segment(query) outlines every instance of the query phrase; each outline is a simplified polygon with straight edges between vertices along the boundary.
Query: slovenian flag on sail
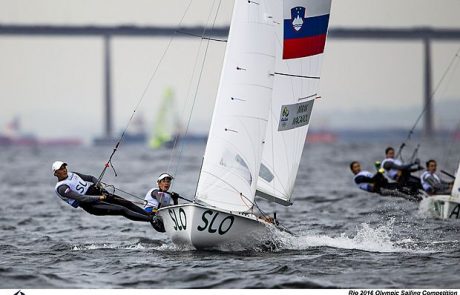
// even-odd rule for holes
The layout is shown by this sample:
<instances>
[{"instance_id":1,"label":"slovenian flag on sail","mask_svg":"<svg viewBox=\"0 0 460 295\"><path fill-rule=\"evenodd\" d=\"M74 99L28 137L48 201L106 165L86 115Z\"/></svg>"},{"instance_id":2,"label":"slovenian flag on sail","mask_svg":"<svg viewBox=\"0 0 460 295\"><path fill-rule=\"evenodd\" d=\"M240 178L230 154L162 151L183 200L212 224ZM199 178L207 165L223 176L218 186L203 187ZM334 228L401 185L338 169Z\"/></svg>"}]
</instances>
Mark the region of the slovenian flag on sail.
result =
<instances>
[{"instance_id":1,"label":"slovenian flag on sail","mask_svg":"<svg viewBox=\"0 0 460 295\"><path fill-rule=\"evenodd\" d=\"M331 0L284 0L283 15L284 13L284 31L283 54L283 59L290 59L311 56L323 53L325 45L329 19Z\"/></svg>"}]
</instances>

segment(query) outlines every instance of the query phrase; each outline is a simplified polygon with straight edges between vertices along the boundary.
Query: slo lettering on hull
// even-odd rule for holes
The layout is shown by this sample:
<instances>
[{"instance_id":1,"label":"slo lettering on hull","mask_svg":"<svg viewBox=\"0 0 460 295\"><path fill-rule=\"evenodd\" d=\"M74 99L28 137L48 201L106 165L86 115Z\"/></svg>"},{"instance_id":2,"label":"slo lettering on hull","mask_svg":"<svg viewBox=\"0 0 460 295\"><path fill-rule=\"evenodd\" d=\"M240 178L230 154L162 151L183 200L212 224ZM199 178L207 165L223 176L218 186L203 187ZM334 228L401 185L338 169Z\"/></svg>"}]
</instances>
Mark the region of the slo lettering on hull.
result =
<instances>
[{"instance_id":1,"label":"slo lettering on hull","mask_svg":"<svg viewBox=\"0 0 460 295\"><path fill-rule=\"evenodd\" d=\"M177 231L186 230L187 224L187 218L185 212L182 208L179 208L178 213L178 215L176 215L176 211L174 210L169 209L168 212L171 218L174 223L174 230Z\"/></svg>"},{"instance_id":2,"label":"slo lettering on hull","mask_svg":"<svg viewBox=\"0 0 460 295\"><path fill-rule=\"evenodd\" d=\"M234 216L229 216L225 217L222 221L218 222L216 222L216 218L219 216L219 212L215 212L211 210L206 210L208 211L203 212L202 217L203 224L198 226L197 229L199 231L203 231L207 230L210 233L216 233L216 231L219 235L223 235L227 233L231 228L234 222Z\"/></svg>"},{"instance_id":3,"label":"slo lettering on hull","mask_svg":"<svg viewBox=\"0 0 460 295\"><path fill-rule=\"evenodd\" d=\"M220 222L216 220L219 215L219 212L215 212L211 210L208 210L202 213L202 219L203 223L197 226L197 231L206 231L209 233L217 233L220 235L224 235L230 230L233 225L234 221L234 216L228 216L221 220ZM168 212L170 217L174 224L173 228L175 231L179 231L186 230L187 226L187 217L185 212L182 208L178 208L178 213L174 210L169 209Z\"/></svg>"}]
</instances>

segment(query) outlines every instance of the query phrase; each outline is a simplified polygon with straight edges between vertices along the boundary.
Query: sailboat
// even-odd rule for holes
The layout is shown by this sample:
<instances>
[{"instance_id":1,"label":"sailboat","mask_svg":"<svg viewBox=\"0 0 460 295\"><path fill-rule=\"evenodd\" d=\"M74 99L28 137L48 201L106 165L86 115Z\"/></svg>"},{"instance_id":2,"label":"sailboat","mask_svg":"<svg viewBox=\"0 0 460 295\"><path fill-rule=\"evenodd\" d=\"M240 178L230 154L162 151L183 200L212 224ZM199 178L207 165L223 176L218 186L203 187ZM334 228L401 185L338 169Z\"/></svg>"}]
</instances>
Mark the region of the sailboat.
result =
<instances>
[{"instance_id":1,"label":"sailboat","mask_svg":"<svg viewBox=\"0 0 460 295\"><path fill-rule=\"evenodd\" d=\"M437 218L444 219L451 219L449 218L460 219L460 162L455 176L455 180L453 185L452 190L450 195L436 195L430 196L421 201L420 207L423 211L426 207L431 214L431 215Z\"/></svg>"},{"instance_id":2,"label":"sailboat","mask_svg":"<svg viewBox=\"0 0 460 295\"><path fill-rule=\"evenodd\" d=\"M173 137L172 135L175 127L179 125L177 118L177 116L174 112L174 94L172 88L167 88L164 94L162 103L157 114L154 126L154 133L151 139L150 138L149 146L153 149L159 148L167 142L171 141Z\"/></svg>"},{"instance_id":3,"label":"sailboat","mask_svg":"<svg viewBox=\"0 0 460 295\"><path fill-rule=\"evenodd\" d=\"M154 126L154 131L149 143L150 148L157 149L162 147L169 148L174 148L181 143L186 144L205 144L207 137L204 135L186 133L179 116L175 110L174 96L174 92L172 88L167 88L164 94L162 103L157 114Z\"/></svg>"},{"instance_id":4,"label":"sailboat","mask_svg":"<svg viewBox=\"0 0 460 295\"><path fill-rule=\"evenodd\" d=\"M270 219L260 215L254 200L256 195L286 206L292 205L291 199L315 99L318 95L320 72L328 28L331 0L249 0L235 0L227 46L206 149L193 203L183 204L161 208L158 213L164 224L166 233L175 244L192 246L199 249L230 245L263 242L275 226Z\"/></svg>"}]
</instances>

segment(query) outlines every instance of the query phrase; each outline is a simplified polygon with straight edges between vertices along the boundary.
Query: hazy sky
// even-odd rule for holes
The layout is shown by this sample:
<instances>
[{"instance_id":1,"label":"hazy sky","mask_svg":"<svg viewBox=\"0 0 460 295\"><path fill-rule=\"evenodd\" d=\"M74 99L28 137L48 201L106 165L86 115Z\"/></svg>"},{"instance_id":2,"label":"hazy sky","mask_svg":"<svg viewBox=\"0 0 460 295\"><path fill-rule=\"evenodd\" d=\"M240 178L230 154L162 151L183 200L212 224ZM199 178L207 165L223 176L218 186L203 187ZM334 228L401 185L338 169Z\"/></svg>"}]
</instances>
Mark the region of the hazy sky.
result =
<instances>
[{"instance_id":1,"label":"hazy sky","mask_svg":"<svg viewBox=\"0 0 460 295\"><path fill-rule=\"evenodd\" d=\"M82 38L10 37L0 36L0 129L16 115L20 116L24 130L45 137L73 136L89 139L103 132L103 44L100 38ZM421 110L423 93L423 48L420 42L402 42L340 41L328 40L321 84L321 98L316 105L311 125L316 127L411 126ZM0 24L82 24L115 25L124 24L177 26L189 1L158 1L72 0L8 1L0 0ZM411 27L460 28L460 0L414 0L410 1L392 0L333 0L330 27ZM116 130L123 128L140 98L168 40L143 38L115 38L112 43L114 117ZM140 113L147 123L147 128L151 129L165 89L169 86L175 88L177 111L181 115L194 97L189 96L190 78L200 44L199 40L175 39L141 104ZM225 43L211 43L191 125L193 130L206 132L210 120L225 47ZM433 47L433 86L437 83L455 53L460 47L460 42L434 42ZM205 24L214 0L194 0L184 20L186 25ZM460 100L460 72L458 70L447 78L435 99L435 105L451 99ZM355 114L377 112L388 109L407 110L406 115L380 122L368 122ZM231 14L232 1L223 0L217 20L217 24L228 24ZM443 123L443 114L437 114L436 123Z\"/></svg>"}]
</instances>

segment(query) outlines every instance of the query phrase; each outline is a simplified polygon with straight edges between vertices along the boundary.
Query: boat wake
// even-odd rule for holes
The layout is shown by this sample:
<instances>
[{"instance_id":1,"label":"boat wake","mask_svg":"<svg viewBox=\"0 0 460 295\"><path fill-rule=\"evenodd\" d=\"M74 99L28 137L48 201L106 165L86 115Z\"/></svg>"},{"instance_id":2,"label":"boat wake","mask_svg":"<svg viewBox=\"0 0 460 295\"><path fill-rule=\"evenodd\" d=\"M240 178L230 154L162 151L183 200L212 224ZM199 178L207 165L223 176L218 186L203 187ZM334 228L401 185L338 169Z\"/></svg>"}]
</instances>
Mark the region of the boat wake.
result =
<instances>
[{"instance_id":1,"label":"boat wake","mask_svg":"<svg viewBox=\"0 0 460 295\"><path fill-rule=\"evenodd\" d=\"M420 202L419 207L418 214L423 217L429 217L427 218L435 217L435 218L437 217L435 213L433 212L432 199L428 198L425 198Z\"/></svg>"},{"instance_id":2,"label":"boat wake","mask_svg":"<svg viewBox=\"0 0 460 295\"><path fill-rule=\"evenodd\" d=\"M343 233L338 236L330 236L305 232L294 234L274 228L270 231L270 235L261 240L256 244L241 244L239 243L224 245L214 249L220 252L237 252L244 251L267 252L279 252L289 250L299 251L319 247L325 247L383 253L433 253L438 251L435 249L440 247L435 243L415 241L409 237L399 239L394 237L394 218L383 225L373 227L368 224L364 223L357 227L355 233ZM196 251L193 247L179 246L169 242L158 240L143 239L129 242L107 242L99 243L95 242L72 246L71 250L76 251L99 250L113 249L116 250L137 250L141 251L150 250L165 252L181 252ZM450 244L454 241L447 241Z\"/></svg>"},{"instance_id":3,"label":"boat wake","mask_svg":"<svg viewBox=\"0 0 460 295\"><path fill-rule=\"evenodd\" d=\"M83 244L79 245L75 245L71 246L71 250L74 251L103 250L111 250L109 249L118 250L138 250L142 251L146 250L165 251L175 251L180 250L174 245L160 241L147 241L125 242L111 242L95 243L97 242Z\"/></svg>"},{"instance_id":4,"label":"boat wake","mask_svg":"<svg viewBox=\"0 0 460 295\"><path fill-rule=\"evenodd\" d=\"M405 239L400 241L396 241L392 238L393 232L393 226L394 220L390 220L387 224L373 228L369 225L365 223L361 224L354 235L348 235L344 233L336 237L332 237L325 235L304 233L297 235L293 235L283 232L278 233L276 237L278 241L279 250L305 250L314 247L326 247L374 252L389 253L399 252L422 253L429 253L433 252L424 248L420 249L414 241L410 239Z\"/></svg>"}]
</instances>

